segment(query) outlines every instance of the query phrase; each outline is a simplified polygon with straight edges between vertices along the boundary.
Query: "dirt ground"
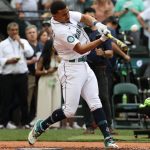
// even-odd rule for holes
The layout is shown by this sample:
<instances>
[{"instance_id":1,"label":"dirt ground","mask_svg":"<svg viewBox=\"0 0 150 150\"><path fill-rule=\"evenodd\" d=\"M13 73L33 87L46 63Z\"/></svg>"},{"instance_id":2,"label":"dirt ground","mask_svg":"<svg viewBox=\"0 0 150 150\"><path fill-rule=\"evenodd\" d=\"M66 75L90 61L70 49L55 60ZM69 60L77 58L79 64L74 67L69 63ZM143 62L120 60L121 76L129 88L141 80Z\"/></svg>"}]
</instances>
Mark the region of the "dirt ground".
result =
<instances>
[{"instance_id":1,"label":"dirt ground","mask_svg":"<svg viewBox=\"0 0 150 150\"><path fill-rule=\"evenodd\" d=\"M103 143L101 142L36 142L34 146L30 146L26 141L11 141L7 142L7 141L5 142L0 142L0 150L45 150L43 149L50 150L103 150ZM119 146L119 150L150 150L150 143L129 143L117 142L118 146Z\"/></svg>"}]
</instances>

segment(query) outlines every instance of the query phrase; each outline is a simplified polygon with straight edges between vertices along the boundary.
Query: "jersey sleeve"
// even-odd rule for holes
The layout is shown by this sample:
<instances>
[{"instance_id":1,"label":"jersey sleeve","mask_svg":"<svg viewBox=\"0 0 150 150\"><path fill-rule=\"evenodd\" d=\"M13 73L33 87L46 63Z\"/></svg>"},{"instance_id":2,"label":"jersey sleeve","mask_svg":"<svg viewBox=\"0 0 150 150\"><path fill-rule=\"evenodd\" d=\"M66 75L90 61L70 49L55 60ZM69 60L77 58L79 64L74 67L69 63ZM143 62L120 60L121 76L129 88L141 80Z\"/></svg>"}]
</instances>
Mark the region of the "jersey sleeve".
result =
<instances>
[{"instance_id":1,"label":"jersey sleeve","mask_svg":"<svg viewBox=\"0 0 150 150\"><path fill-rule=\"evenodd\" d=\"M74 19L76 22L80 22L82 15L80 12L72 11L68 12L70 13L70 18Z\"/></svg>"}]
</instances>

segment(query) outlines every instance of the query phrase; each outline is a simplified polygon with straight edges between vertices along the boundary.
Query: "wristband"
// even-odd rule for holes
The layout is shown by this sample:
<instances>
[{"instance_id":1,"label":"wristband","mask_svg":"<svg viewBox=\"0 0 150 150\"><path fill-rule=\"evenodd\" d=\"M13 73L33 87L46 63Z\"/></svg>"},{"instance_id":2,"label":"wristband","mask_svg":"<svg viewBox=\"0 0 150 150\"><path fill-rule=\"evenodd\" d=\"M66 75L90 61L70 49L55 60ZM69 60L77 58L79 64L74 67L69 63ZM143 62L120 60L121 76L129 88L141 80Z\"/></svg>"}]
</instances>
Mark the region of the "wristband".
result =
<instances>
[{"instance_id":1,"label":"wristband","mask_svg":"<svg viewBox=\"0 0 150 150\"><path fill-rule=\"evenodd\" d=\"M93 23L94 27L98 22L99 21L94 21Z\"/></svg>"},{"instance_id":2,"label":"wristband","mask_svg":"<svg viewBox=\"0 0 150 150\"><path fill-rule=\"evenodd\" d=\"M108 39L103 33L102 36L100 38L101 41L104 42Z\"/></svg>"}]
</instances>

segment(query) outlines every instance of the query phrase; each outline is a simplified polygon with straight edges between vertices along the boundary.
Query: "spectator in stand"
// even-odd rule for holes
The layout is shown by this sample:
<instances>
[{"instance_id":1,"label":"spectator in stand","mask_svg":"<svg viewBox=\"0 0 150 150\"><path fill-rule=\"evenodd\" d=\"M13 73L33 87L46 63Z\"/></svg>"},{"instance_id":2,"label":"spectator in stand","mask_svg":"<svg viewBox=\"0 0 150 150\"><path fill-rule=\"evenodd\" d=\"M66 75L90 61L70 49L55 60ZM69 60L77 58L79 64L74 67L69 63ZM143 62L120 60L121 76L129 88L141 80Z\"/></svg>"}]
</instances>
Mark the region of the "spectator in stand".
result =
<instances>
[{"instance_id":1,"label":"spectator in stand","mask_svg":"<svg viewBox=\"0 0 150 150\"><path fill-rule=\"evenodd\" d=\"M42 23L42 30L46 30L48 34L48 38L51 39L52 34L51 23L50 25L50 20L44 20Z\"/></svg>"},{"instance_id":2,"label":"spectator in stand","mask_svg":"<svg viewBox=\"0 0 150 150\"><path fill-rule=\"evenodd\" d=\"M82 12L84 7L84 4L86 0L73 0L75 1L68 0L62 0L65 1L65 2L69 8L70 10Z\"/></svg>"},{"instance_id":3,"label":"spectator in stand","mask_svg":"<svg viewBox=\"0 0 150 150\"><path fill-rule=\"evenodd\" d=\"M26 57L31 57L33 54L33 50L31 46L29 44L27 40L23 39L20 38L19 33L19 27L17 23L13 22L12 22L7 25L8 38L6 39L0 43L0 68L2 76L1 84L3 88L3 91L1 97L1 108L0 124L7 128L14 129L17 127L11 123L10 123L13 110L18 106L20 107L21 111L21 120L20 122L22 126L27 127L28 127L28 121L29 121L27 101L28 89L28 83L27 78L28 70L26 61ZM15 102L15 96L17 96L17 102Z\"/></svg>"},{"instance_id":4,"label":"spectator in stand","mask_svg":"<svg viewBox=\"0 0 150 150\"><path fill-rule=\"evenodd\" d=\"M52 40L48 40L45 45L41 56L37 64L36 73L36 75L40 77L39 79L38 86L38 95L37 106L37 110L36 119L43 118L43 119L47 117L56 109L61 106L61 88L60 83L58 80L57 71L57 67L60 60L60 59L55 53L53 47L53 42ZM56 123L51 127L56 127L56 128L60 127L60 123Z\"/></svg>"},{"instance_id":5,"label":"spectator in stand","mask_svg":"<svg viewBox=\"0 0 150 150\"><path fill-rule=\"evenodd\" d=\"M40 48L41 53L42 52L45 45L45 44L49 38L49 32L48 34L47 30L43 29L43 31L42 29L38 35L38 40Z\"/></svg>"},{"instance_id":6,"label":"spectator in stand","mask_svg":"<svg viewBox=\"0 0 150 150\"><path fill-rule=\"evenodd\" d=\"M109 99L111 104L112 99L110 98L112 98L113 90L114 80L116 80L115 78L115 74L117 67L117 60L118 58L122 58L124 61L129 62L131 61L131 57L129 56L127 52L122 51L118 45L113 42L112 43L112 47L114 54L113 58L109 59L109 61L106 72L107 72L108 81L109 87L108 85L109 89L108 88L109 92ZM115 16L111 16L104 21L104 22L107 26L108 27L111 29L111 32L114 37L117 37L118 35L117 31L118 25L118 18L114 17ZM116 134L115 131L114 133Z\"/></svg>"},{"instance_id":7,"label":"spectator in stand","mask_svg":"<svg viewBox=\"0 0 150 150\"><path fill-rule=\"evenodd\" d=\"M28 80L28 110L31 118L29 119L32 120L35 116L36 111L37 97L37 84L36 80L35 71L36 64L38 60L40 53L41 55L40 47L39 43L37 39L38 34L37 27L34 25L28 25L25 30L26 37L29 43L33 49L34 51L34 55L31 57L27 59L28 69L29 69Z\"/></svg>"},{"instance_id":8,"label":"spectator in stand","mask_svg":"<svg viewBox=\"0 0 150 150\"><path fill-rule=\"evenodd\" d=\"M110 16L114 15L113 14L114 5L113 4L111 0L94 0L93 5L91 7L95 9L96 13L96 18L97 20L102 22L103 21Z\"/></svg>"},{"instance_id":9,"label":"spectator in stand","mask_svg":"<svg viewBox=\"0 0 150 150\"><path fill-rule=\"evenodd\" d=\"M38 22L39 17L38 8L38 1L36 0L16 0L15 2L16 10L19 11L18 16L19 14L19 18L24 18L27 25L28 24L33 24L37 26L39 29L41 26L41 25L39 21ZM28 11L34 11L32 12L26 12Z\"/></svg>"},{"instance_id":10,"label":"spectator in stand","mask_svg":"<svg viewBox=\"0 0 150 150\"><path fill-rule=\"evenodd\" d=\"M72 10L82 12L84 8L89 7L92 5L93 1L94 0L72 0L74 1L68 0L62 0L66 2L70 10ZM49 10L52 2L54 0L40 0L42 1L41 4L44 10ZM51 17L51 14L48 12L46 12L40 17L45 18Z\"/></svg>"},{"instance_id":11,"label":"spectator in stand","mask_svg":"<svg viewBox=\"0 0 150 150\"><path fill-rule=\"evenodd\" d=\"M104 43L102 47L105 49L106 55L105 57L103 56L104 54L102 50L97 49L95 54L92 52L88 55L88 59L87 60L90 66L95 73L98 80L99 86L103 87L103 89L99 89L99 93L100 98L101 98L105 113L106 113L108 124L110 128L112 133L114 133L112 129L111 122L111 110L110 112L111 106L110 108L111 101L109 101L109 86L107 85L111 85L112 81L111 83L106 76L108 74L112 74L112 70L110 69L113 65L109 60L110 56L111 58L113 54L113 51L111 50L111 46L115 53L116 53L120 55L125 59L128 61L130 60L130 56L126 55L115 43L111 42L107 42L107 47ZM88 114L90 114L87 109L87 106L83 100L83 104L85 116L85 122L87 130L83 133L89 133L93 134L94 132L95 125L93 121L92 117L88 117L91 116ZM116 30L116 29L118 25L116 19L115 21L115 17L109 17L105 22L107 26L111 28L112 33L113 32L112 30ZM95 36L96 39L96 33L97 33L95 29L92 30L85 28L85 30L88 34L92 41ZM88 14L94 17L95 13L94 9L90 8L86 8L84 14L85 12ZM103 91L105 91L105 95L103 95ZM106 86L101 86L104 85ZM110 50L108 50L109 48ZM109 73L108 72L109 69ZM108 77L110 77L109 75ZM105 85L104 83L105 81Z\"/></svg>"},{"instance_id":12,"label":"spectator in stand","mask_svg":"<svg viewBox=\"0 0 150 150\"><path fill-rule=\"evenodd\" d=\"M141 0L117 0L115 7L115 16L119 17L119 24L121 28L122 31L129 32L130 34L134 39L134 44L137 46L139 46L140 40L140 23L137 18L138 14L143 11L144 7L143 1Z\"/></svg>"},{"instance_id":13,"label":"spectator in stand","mask_svg":"<svg viewBox=\"0 0 150 150\"><path fill-rule=\"evenodd\" d=\"M42 13L41 18L46 19L50 18L51 16L51 14L49 10L51 5L51 2L54 0L41 0L39 1L40 9L45 11L47 12Z\"/></svg>"},{"instance_id":14,"label":"spectator in stand","mask_svg":"<svg viewBox=\"0 0 150 150\"><path fill-rule=\"evenodd\" d=\"M94 72L96 76L98 82L99 92L99 97L100 97L107 120L109 129L110 129L110 133L112 130L112 120L111 109L109 100L108 85L108 79L106 74L106 70L108 63L108 59L112 57L113 56L112 45L111 47L111 42L112 41L108 40L96 48L95 49L93 52L92 50L88 56L87 54L87 61L89 65ZM83 107L86 107L84 116L86 121L85 123L86 125L87 131L86 129L85 133L94 133L94 129L93 125L94 120L91 113L90 114L90 109L88 114L87 112L88 106L84 100L83 102ZM91 29L91 31L88 35L91 41L93 41L101 37L101 36L96 27L94 25ZM95 17L95 10L92 8L88 8L84 10L84 14L90 15L93 17Z\"/></svg>"},{"instance_id":15,"label":"spectator in stand","mask_svg":"<svg viewBox=\"0 0 150 150\"><path fill-rule=\"evenodd\" d=\"M150 14L149 16L150 12L150 6L149 4L149 8L146 9L138 15L138 19L140 22L144 30L144 33L147 38L148 36L148 47L150 51Z\"/></svg>"},{"instance_id":16,"label":"spectator in stand","mask_svg":"<svg viewBox=\"0 0 150 150\"><path fill-rule=\"evenodd\" d=\"M115 16L111 16L105 20L104 23L105 24L110 28L112 33L114 37L118 37L118 34L121 34L119 33L117 33L118 26L119 26L118 22L118 18L115 17ZM116 43L112 42L112 48L115 54L116 54L122 57L125 61L129 62L131 58L130 57L127 53L128 52L123 52L120 48Z\"/></svg>"},{"instance_id":17,"label":"spectator in stand","mask_svg":"<svg viewBox=\"0 0 150 150\"><path fill-rule=\"evenodd\" d=\"M50 5L53 0L40 0L41 2L41 4L44 10L49 10L50 6Z\"/></svg>"}]
</instances>

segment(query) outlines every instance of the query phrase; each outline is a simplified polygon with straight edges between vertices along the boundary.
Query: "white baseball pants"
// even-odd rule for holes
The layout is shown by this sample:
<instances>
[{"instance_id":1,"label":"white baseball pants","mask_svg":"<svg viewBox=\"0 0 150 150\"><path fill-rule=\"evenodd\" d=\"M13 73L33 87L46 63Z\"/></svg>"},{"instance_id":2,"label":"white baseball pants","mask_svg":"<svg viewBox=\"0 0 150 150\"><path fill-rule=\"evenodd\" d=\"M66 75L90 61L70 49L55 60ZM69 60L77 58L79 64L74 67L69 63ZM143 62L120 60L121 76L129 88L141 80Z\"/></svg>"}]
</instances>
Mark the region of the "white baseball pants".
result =
<instances>
[{"instance_id":1,"label":"white baseball pants","mask_svg":"<svg viewBox=\"0 0 150 150\"><path fill-rule=\"evenodd\" d=\"M67 118L71 117L75 114L79 104L80 96L81 95L87 103L91 111L93 111L97 109L102 107L102 105L98 95L98 87L97 80L93 71L92 71L87 63L88 62L73 62L63 61L59 64L58 69L58 73L60 81L62 85L64 102L64 107L63 109L65 114Z\"/></svg>"}]
</instances>

